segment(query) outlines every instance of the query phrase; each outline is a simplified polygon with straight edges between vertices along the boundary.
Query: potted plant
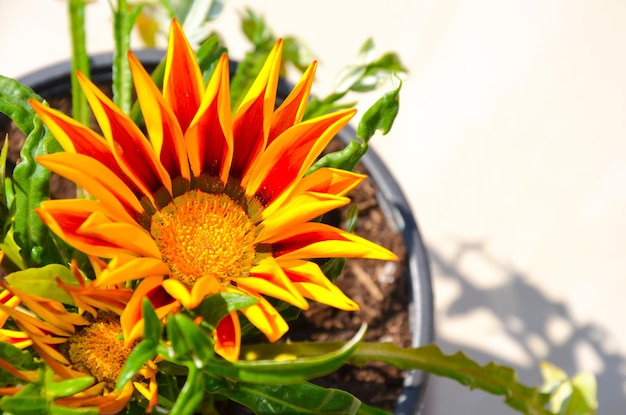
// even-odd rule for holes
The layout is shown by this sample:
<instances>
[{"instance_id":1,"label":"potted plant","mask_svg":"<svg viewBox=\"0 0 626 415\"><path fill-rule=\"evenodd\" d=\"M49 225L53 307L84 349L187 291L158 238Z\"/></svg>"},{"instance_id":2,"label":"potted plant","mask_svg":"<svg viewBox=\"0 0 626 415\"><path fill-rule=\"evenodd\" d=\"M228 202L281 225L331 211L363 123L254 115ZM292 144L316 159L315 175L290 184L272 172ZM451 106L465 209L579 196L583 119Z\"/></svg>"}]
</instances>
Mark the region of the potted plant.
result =
<instances>
[{"instance_id":1,"label":"potted plant","mask_svg":"<svg viewBox=\"0 0 626 415\"><path fill-rule=\"evenodd\" d=\"M101 413L160 411L174 413L215 413L226 398L260 413L381 413L342 391L318 386L307 381L334 372L346 363L378 361L408 370L420 369L504 396L508 404L527 413L547 413L548 394L519 384L510 370L492 364L481 367L462 354L446 356L434 345L415 347L431 340L432 322L428 268L417 229L399 188L384 181L377 158L367 151L367 143L377 130L388 131L396 113L399 87L384 96L363 117L353 142L353 133L343 128L353 112L337 104L338 96L307 102L313 71L310 67L278 108L274 108L280 70L281 41L272 42L271 49L243 61L229 84L230 68L217 39L208 39L194 55L179 25L173 21L165 68L156 66L151 79L137 56L130 55L130 64L140 104L135 108L124 80L123 51L114 54L113 102L94 83L99 72L85 63L78 78L97 119L100 132L91 127L78 89L73 89L73 119L47 108L31 90L15 81L0 77L0 107L27 136L19 163L3 190L3 268L8 275L2 285L0 363L2 382L0 408L9 413ZM404 219L409 268L424 280L423 285L413 284L413 297L423 297L418 315L424 319L414 333L414 344L404 348L376 341L363 341L365 326L349 340L278 343L301 310L309 307L305 297L346 311L359 307L334 284L346 257L396 260L394 253L353 233L358 217L354 211L345 212L346 230L316 220L347 203L346 197L365 177L352 171L360 159L380 188L384 208ZM81 197L48 201L49 177L53 171L78 184ZM334 134L344 134L346 146L315 160ZM128 32L137 14L119 5L119 26ZM407 399L409 408L398 406L398 413L417 413L420 400ZM260 331L271 343L245 343L246 334L255 341Z\"/></svg>"}]
</instances>

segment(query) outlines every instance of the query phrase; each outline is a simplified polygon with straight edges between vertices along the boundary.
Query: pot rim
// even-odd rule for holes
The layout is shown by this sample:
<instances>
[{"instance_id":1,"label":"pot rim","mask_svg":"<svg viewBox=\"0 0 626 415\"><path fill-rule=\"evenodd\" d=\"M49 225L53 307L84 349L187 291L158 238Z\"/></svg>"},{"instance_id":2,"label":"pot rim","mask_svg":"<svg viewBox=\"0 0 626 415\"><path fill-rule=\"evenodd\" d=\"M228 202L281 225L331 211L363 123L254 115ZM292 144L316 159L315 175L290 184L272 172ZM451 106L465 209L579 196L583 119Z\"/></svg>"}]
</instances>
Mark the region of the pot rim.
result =
<instances>
[{"instance_id":1,"label":"pot rim","mask_svg":"<svg viewBox=\"0 0 626 415\"><path fill-rule=\"evenodd\" d=\"M369 175L376 183L378 188L377 199L386 216L403 236L406 243L408 276L407 281L409 308L409 322L412 334L412 347L428 345L434 341L434 316L431 272L426 248L420 233L418 225L410 205L396 179L372 147L368 151L361 160ZM67 60L36 70L18 78L19 82L30 87L37 93L44 91L50 96L66 92L70 83L71 63ZM421 409L428 377L424 372L413 370L408 372L405 378L403 391L394 410L394 415L418 415ZM104 82L110 78L112 63L112 52L97 53L90 57L91 77L95 83ZM165 56L165 51L158 49L143 49L132 52L149 71L155 68ZM345 143L357 139L355 129L348 125L336 135ZM279 82L277 94L285 96L291 91L293 85L282 78ZM231 61L231 73L237 64Z\"/></svg>"}]
</instances>

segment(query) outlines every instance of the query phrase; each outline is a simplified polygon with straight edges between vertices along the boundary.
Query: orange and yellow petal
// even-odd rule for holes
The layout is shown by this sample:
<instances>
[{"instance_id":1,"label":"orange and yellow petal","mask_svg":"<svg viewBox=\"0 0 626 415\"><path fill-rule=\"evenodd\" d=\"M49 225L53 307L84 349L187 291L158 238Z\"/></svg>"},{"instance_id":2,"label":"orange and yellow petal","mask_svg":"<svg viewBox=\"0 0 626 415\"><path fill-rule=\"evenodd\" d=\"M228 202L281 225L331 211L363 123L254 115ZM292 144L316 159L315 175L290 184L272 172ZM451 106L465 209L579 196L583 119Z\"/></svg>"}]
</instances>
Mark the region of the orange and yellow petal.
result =
<instances>
[{"instance_id":1,"label":"orange and yellow petal","mask_svg":"<svg viewBox=\"0 0 626 415\"><path fill-rule=\"evenodd\" d=\"M108 144L119 166L126 175L146 197L153 200L153 195L163 187L170 192L172 191L171 179L148 141L139 128L133 121L84 75L77 73L77 78Z\"/></svg>"},{"instance_id":2,"label":"orange and yellow petal","mask_svg":"<svg viewBox=\"0 0 626 415\"><path fill-rule=\"evenodd\" d=\"M143 336L144 323L142 313L142 303L144 298L148 298L155 310L156 315L160 319L171 313L178 311L180 307L180 302L168 294L162 285L164 277L152 277L143 279L139 285L135 288L133 295L120 317L120 321L126 346Z\"/></svg>"},{"instance_id":3,"label":"orange and yellow petal","mask_svg":"<svg viewBox=\"0 0 626 415\"><path fill-rule=\"evenodd\" d=\"M80 186L102 203L102 209L106 209L106 213L117 220L129 222L133 221L136 216L145 212L140 202L130 188L116 175L100 162L86 155L61 152L38 157L37 162L43 166L73 182Z\"/></svg>"},{"instance_id":4,"label":"orange and yellow petal","mask_svg":"<svg viewBox=\"0 0 626 415\"><path fill-rule=\"evenodd\" d=\"M277 137L288 128L298 123L300 123L304 114L306 107L318 62L313 62L306 70L303 74L300 80L274 113L273 112L270 131L268 137L268 145Z\"/></svg>"},{"instance_id":5,"label":"orange and yellow petal","mask_svg":"<svg viewBox=\"0 0 626 415\"><path fill-rule=\"evenodd\" d=\"M223 184L227 182L233 155L233 136L231 114L229 86L229 72L228 59L226 55L222 55L216 66L215 70L202 99L200 106L197 112L185 134L185 140L189 161L193 174L197 177L203 174L219 178Z\"/></svg>"},{"instance_id":6,"label":"orange and yellow petal","mask_svg":"<svg viewBox=\"0 0 626 415\"><path fill-rule=\"evenodd\" d=\"M241 343L241 331L239 318L235 310L220 320L213 334L215 343L214 347L214 351L219 355L228 361L232 362L236 362L239 358Z\"/></svg>"},{"instance_id":7,"label":"orange and yellow petal","mask_svg":"<svg viewBox=\"0 0 626 415\"><path fill-rule=\"evenodd\" d=\"M298 260L287 260L285 261L279 261L279 265L281 266L292 283L304 297L342 310L351 311L355 311L359 310L358 304L348 297L334 284L326 277L318 265L310 261Z\"/></svg>"},{"instance_id":8,"label":"orange and yellow petal","mask_svg":"<svg viewBox=\"0 0 626 415\"><path fill-rule=\"evenodd\" d=\"M255 298L258 300L256 304L239 310L246 318L266 336L269 341L274 342L281 338L287 332L289 327L284 319L276 309L263 296L247 291L240 287L230 287L227 291L247 295Z\"/></svg>"},{"instance_id":9,"label":"orange and yellow petal","mask_svg":"<svg viewBox=\"0 0 626 415\"><path fill-rule=\"evenodd\" d=\"M284 301L301 309L308 309L309 305L307 301L302 297L298 291L292 284L274 258L269 257L262 260L250 270L250 275L236 280L237 286L250 292L262 294Z\"/></svg>"},{"instance_id":10,"label":"orange and yellow petal","mask_svg":"<svg viewBox=\"0 0 626 415\"><path fill-rule=\"evenodd\" d=\"M137 279L165 275L169 273L169 267L160 258L138 257L130 255L116 255L110 262L108 267L104 268L92 283L94 287L105 287L120 284Z\"/></svg>"},{"instance_id":11,"label":"orange and yellow petal","mask_svg":"<svg viewBox=\"0 0 626 415\"><path fill-rule=\"evenodd\" d=\"M182 130L175 115L144 68L133 54L129 53L129 61L137 96L139 101L149 137L155 152L171 177L181 177L190 181L189 165L187 159Z\"/></svg>"},{"instance_id":12,"label":"orange and yellow petal","mask_svg":"<svg viewBox=\"0 0 626 415\"><path fill-rule=\"evenodd\" d=\"M385 260L397 260L397 256L390 251L368 240L343 230L322 223L310 222L285 232L273 240L265 242L271 244L274 257L280 260L310 258L361 258Z\"/></svg>"},{"instance_id":13,"label":"orange and yellow petal","mask_svg":"<svg viewBox=\"0 0 626 415\"><path fill-rule=\"evenodd\" d=\"M282 41L278 40L275 44L258 75L243 100L236 113L233 124L234 144L232 165L230 171L230 177L241 180L242 186L246 187L251 168L266 148L271 124L271 118L275 107L276 93L279 75L282 52Z\"/></svg>"},{"instance_id":14,"label":"orange and yellow petal","mask_svg":"<svg viewBox=\"0 0 626 415\"><path fill-rule=\"evenodd\" d=\"M190 46L178 21L174 19L170 27L169 44L167 54L163 85L163 95L166 103L171 108L177 120L184 135L198 109L204 92L204 81L195 54Z\"/></svg>"},{"instance_id":15,"label":"orange and yellow petal","mask_svg":"<svg viewBox=\"0 0 626 415\"><path fill-rule=\"evenodd\" d=\"M277 210L269 217L263 220L263 225L256 239L258 243L274 238L294 227L318 217L332 210L346 205L350 203L350 199L346 197L339 197L331 194L312 192L304 192L294 196L286 203Z\"/></svg>"},{"instance_id":16,"label":"orange and yellow petal","mask_svg":"<svg viewBox=\"0 0 626 415\"><path fill-rule=\"evenodd\" d=\"M251 178L246 187L246 195L256 197L266 208L265 216L273 213L289 195L289 191L298 180L302 178L307 170L339 130L345 126L354 114L353 110L340 111L298 124L287 130L276 139L272 143L261 156L250 173Z\"/></svg>"},{"instance_id":17,"label":"orange and yellow petal","mask_svg":"<svg viewBox=\"0 0 626 415\"><path fill-rule=\"evenodd\" d=\"M101 388L96 388L90 393L84 393L59 399L55 401L55 405L64 407L75 408L81 408L94 407L98 408L98 413L104 415L112 415L120 413L123 410L133 394L134 388L132 383L128 383L122 390L109 393L103 392Z\"/></svg>"},{"instance_id":18,"label":"orange and yellow petal","mask_svg":"<svg viewBox=\"0 0 626 415\"><path fill-rule=\"evenodd\" d=\"M366 179L366 175L344 170L333 168L325 167L317 170L301 179L294 189L294 194L307 191L330 194L338 196L345 196Z\"/></svg>"}]
</instances>

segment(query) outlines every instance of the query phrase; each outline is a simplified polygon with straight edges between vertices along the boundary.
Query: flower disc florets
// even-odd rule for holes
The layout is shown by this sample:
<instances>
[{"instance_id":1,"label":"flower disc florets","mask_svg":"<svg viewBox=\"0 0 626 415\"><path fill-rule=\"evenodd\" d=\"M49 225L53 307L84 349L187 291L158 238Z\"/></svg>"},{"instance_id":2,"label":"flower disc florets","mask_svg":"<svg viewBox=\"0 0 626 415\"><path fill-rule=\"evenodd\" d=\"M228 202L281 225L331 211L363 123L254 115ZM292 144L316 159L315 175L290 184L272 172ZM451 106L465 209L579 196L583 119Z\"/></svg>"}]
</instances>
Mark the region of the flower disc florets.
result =
<instances>
[{"instance_id":1,"label":"flower disc florets","mask_svg":"<svg viewBox=\"0 0 626 415\"><path fill-rule=\"evenodd\" d=\"M243 208L226 194L210 194L198 191L190 191L178 197L167 206L153 215L152 220L151 232L155 239L165 261L171 269L172 276L190 287L201 277L209 275L213 276L222 284L227 284L233 279L248 276L255 254L255 227Z\"/></svg>"}]
</instances>

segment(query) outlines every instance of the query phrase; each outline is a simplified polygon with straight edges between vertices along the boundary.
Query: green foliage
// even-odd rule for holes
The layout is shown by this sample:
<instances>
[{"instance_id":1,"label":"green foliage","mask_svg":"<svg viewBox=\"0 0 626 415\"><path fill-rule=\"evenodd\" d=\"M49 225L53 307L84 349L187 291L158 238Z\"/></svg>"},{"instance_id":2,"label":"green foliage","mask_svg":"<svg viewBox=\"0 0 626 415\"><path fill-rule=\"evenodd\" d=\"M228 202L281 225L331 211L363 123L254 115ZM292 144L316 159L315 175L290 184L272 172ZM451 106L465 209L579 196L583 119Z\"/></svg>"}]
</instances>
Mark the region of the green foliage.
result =
<instances>
[{"instance_id":1,"label":"green foliage","mask_svg":"<svg viewBox=\"0 0 626 415\"><path fill-rule=\"evenodd\" d=\"M547 362L541 363L541 370L544 380L542 391L551 394L550 407L553 412L558 415L596 415L598 407L597 394L597 386L595 378L592 374L586 373L580 373L569 379L566 373L561 369Z\"/></svg>"},{"instance_id":2,"label":"green foliage","mask_svg":"<svg viewBox=\"0 0 626 415\"><path fill-rule=\"evenodd\" d=\"M217 293L206 298L195 311L201 316L203 317L204 322L211 330L215 328L221 319L230 313L253 305L259 301L255 298L250 296L240 294L223 292L225 293Z\"/></svg>"},{"instance_id":3,"label":"green foliage","mask_svg":"<svg viewBox=\"0 0 626 415\"><path fill-rule=\"evenodd\" d=\"M67 292L58 285L56 279L58 279L67 285L74 286L78 285L76 278L68 267L58 264L50 264L39 268L29 268L9 274L6 278L9 285L34 295L51 299L56 300L68 305L74 305L74 304Z\"/></svg>"},{"instance_id":4,"label":"green foliage","mask_svg":"<svg viewBox=\"0 0 626 415\"><path fill-rule=\"evenodd\" d=\"M39 377L37 381L28 384L23 387L21 391L11 396L5 396L0 399L0 409L5 413L31 415L94 415L98 414L97 408L72 408L56 405L54 400L73 395L80 392L93 385L94 379L90 377L84 377L68 379L55 382L53 379L54 374L50 368L47 368L39 371Z\"/></svg>"},{"instance_id":5,"label":"green foliage","mask_svg":"<svg viewBox=\"0 0 626 415\"><path fill-rule=\"evenodd\" d=\"M246 93L252 84L256 76L260 71L267 56L278 39L269 27L263 16L256 13L251 8L246 8L245 13L241 16L242 30L253 46L253 50L247 53L238 65L235 73L231 81L231 103L233 110L237 109ZM285 76L288 64L303 72L312 60L312 53L303 43L294 37L288 36L282 38L283 44L283 54L281 64L280 75Z\"/></svg>"},{"instance_id":6,"label":"green foliage","mask_svg":"<svg viewBox=\"0 0 626 415\"><path fill-rule=\"evenodd\" d=\"M385 94L379 99L366 111L358 125L357 134L357 138L361 138L361 144L354 140L350 142L342 149L325 155L312 165L307 174L323 167L329 167L347 170L354 170L359 161L367 152L369 148L369 141L378 129L384 135L388 133L392 126L399 110L399 94L401 87L401 82L395 89Z\"/></svg>"},{"instance_id":7,"label":"green foliage","mask_svg":"<svg viewBox=\"0 0 626 415\"><path fill-rule=\"evenodd\" d=\"M39 266L51 263L62 263L61 255L53 242L48 229L36 214L35 209L44 200L49 199L49 185L50 171L37 164L34 157L60 150L59 145L47 129L43 125L28 102L29 99L42 100L31 89L12 79L0 76L0 111L10 117L27 137L20 154L21 162L16 166L13 176L15 195L15 203L14 230L12 236L17 244L21 249L21 254L26 266ZM6 239L6 233L2 239Z\"/></svg>"},{"instance_id":8,"label":"green foliage","mask_svg":"<svg viewBox=\"0 0 626 415\"><path fill-rule=\"evenodd\" d=\"M130 36L136 20L141 10L141 7L131 7L127 4L127 0L117 0L117 7L113 8L114 30L114 42L115 42L112 72L113 86L113 100L126 114L130 113L132 102L132 81L129 63L126 57L130 48Z\"/></svg>"},{"instance_id":9,"label":"green foliage","mask_svg":"<svg viewBox=\"0 0 626 415\"><path fill-rule=\"evenodd\" d=\"M307 107L304 118L308 119L340 109L353 107L355 102L343 103L340 101L351 92L361 93L374 91L394 76L400 76L406 73L406 69L402 64L398 56L393 53L386 53L378 58L374 58L374 42L369 38L362 46L357 59L357 63L346 68L338 75L336 91L323 98L313 97Z\"/></svg>"},{"instance_id":10,"label":"green foliage","mask_svg":"<svg viewBox=\"0 0 626 415\"><path fill-rule=\"evenodd\" d=\"M416 369L452 379L472 389L479 389L492 394L504 396L506 403L512 408L529 415L547 415L552 414L545 407L549 399L549 395L540 392L538 388L530 388L519 383L513 369L492 363L482 366L477 363L461 352L446 356L436 345L404 349L389 343L361 343L350 359L354 364L361 365L369 361L377 361L387 363L403 369Z\"/></svg>"},{"instance_id":11,"label":"green foliage","mask_svg":"<svg viewBox=\"0 0 626 415\"><path fill-rule=\"evenodd\" d=\"M16 369L22 371L36 370L37 366L30 352L22 350L6 342L0 342L0 358L11 365ZM4 370L0 370L0 385L3 386L14 385L22 382L22 381L9 372Z\"/></svg>"},{"instance_id":12,"label":"green foliage","mask_svg":"<svg viewBox=\"0 0 626 415\"><path fill-rule=\"evenodd\" d=\"M260 383L238 382L233 388L224 383L221 384L220 392L223 396L248 407L258 414L282 414L286 415L297 414L308 414L312 415L325 414L345 415L356 414L361 402L349 393L335 389L328 389L306 382L288 385L269 385Z\"/></svg>"},{"instance_id":13,"label":"green foliage","mask_svg":"<svg viewBox=\"0 0 626 415\"><path fill-rule=\"evenodd\" d=\"M80 87L75 71L79 71L88 78L90 78L90 70L89 57L86 48L85 17L85 12L86 0L70 0L68 3L68 11L70 19L70 32L72 49L71 72L72 108L74 120L75 119L84 125L89 125L89 119L90 115L85 94Z\"/></svg>"}]
</instances>

